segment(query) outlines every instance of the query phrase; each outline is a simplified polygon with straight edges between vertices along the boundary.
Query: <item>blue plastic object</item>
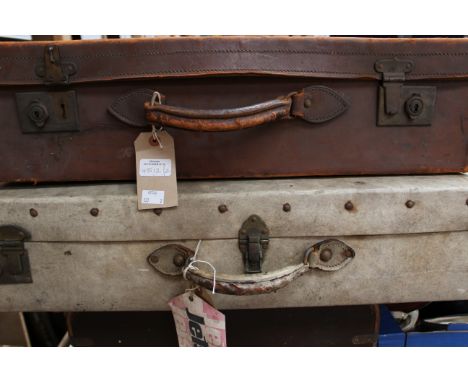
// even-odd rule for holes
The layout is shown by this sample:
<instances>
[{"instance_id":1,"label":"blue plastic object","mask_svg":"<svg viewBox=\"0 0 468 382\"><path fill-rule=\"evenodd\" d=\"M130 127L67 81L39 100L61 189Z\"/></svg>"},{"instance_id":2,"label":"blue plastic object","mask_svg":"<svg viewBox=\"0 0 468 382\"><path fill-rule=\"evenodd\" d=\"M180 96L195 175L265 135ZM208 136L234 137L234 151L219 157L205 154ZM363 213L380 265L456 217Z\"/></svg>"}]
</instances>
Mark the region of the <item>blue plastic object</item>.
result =
<instances>
[{"instance_id":1,"label":"blue plastic object","mask_svg":"<svg viewBox=\"0 0 468 382\"><path fill-rule=\"evenodd\" d=\"M378 344L379 347L464 347L468 347L468 324L457 323L448 325L446 331L422 332L412 332L406 333L402 332L399 326L385 305L380 305L380 332Z\"/></svg>"},{"instance_id":2,"label":"blue plastic object","mask_svg":"<svg viewBox=\"0 0 468 382\"><path fill-rule=\"evenodd\" d=\"M380 332L378 344L379 347L404 347L406 342L406 334L402 331L397 323L394 319L389 310L385 305L380 305Z\"/></svg>"}]
</instances>

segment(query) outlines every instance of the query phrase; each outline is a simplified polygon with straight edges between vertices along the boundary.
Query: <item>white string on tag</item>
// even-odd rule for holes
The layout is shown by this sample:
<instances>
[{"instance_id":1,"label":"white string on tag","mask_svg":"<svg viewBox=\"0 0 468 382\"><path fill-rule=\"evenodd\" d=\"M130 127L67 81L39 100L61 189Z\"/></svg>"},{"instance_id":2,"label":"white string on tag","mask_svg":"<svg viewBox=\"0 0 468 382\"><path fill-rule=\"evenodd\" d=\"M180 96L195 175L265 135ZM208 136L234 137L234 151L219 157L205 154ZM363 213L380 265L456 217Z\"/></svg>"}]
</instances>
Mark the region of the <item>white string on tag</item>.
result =
<instances>
[{"instance_id":1,"label":"white string on tag","mask_svg":"<svg viewBox=\"0 0 468 382\"><path fill-rule=\"evenodd\" d=\"M157 133L158 132L162 131L163 127L162 124L158 130L155 125L156 124L152 124L152 131L153 141L157 141L161 149L163 148L163 145ZM156 99L158 103L161 104L161 96L159 92L155 91L154 90L151 100L151 106L152 106L156 103Z\"/></svg>"},{"instance_id":2,"label":"white string on tag","mask_svg":"<svg viewBox=\"0 0 468 382\"><path fill-rule=\"evenodd\" d=\"M185 292L192 292L201 288L197 285L193 286L195 287L187 288L186 287Z\"/></svg>"},{"instance_id":3,"label":"white string on tag","mask_svg":"<svg viewBox=\"0 0 468 382\"><path fill-rule=\"evenodd\" d=\"M202 240L199 240L193 256L189 259L189 263L188 264L183 270L183 276L187 281L187 277L186 275L189 270L199 271L198 270L200 269L196 267L192 264L198 263L202 263L206 264L212 268L213 272L213 283L212 294L215 294L216 282L216 270L215 268L210 262L202 260L197 260L196 257L199 251L199 250Z\"/></svg>"},{"instance_id":4,"label":"white string on tag","mask_svg":"<svg viewBox=\"0 0 468 382\"><path fill-rule=\"evenodd\" d=\"M197 285L196 285L193 287L185 289L185 293L190 292L189 299L191 301L193 301L193 296L195 291L200 290L200 287Z\"/></svg>"}]
</instances>

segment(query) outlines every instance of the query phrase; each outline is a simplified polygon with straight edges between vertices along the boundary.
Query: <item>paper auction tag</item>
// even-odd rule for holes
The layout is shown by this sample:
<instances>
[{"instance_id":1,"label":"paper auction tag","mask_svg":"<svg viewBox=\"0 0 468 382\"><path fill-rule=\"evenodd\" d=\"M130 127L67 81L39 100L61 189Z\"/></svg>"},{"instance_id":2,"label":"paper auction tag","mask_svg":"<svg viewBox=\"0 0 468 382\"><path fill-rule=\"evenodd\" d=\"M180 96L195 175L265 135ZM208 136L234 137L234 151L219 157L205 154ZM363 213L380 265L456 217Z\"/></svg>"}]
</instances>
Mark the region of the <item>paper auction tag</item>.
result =
<instances>
[{"instance_id":1,"label":"paper auction tag","mask_svg":"<svg viewBox=\"0 0 468 382\"><path fill-rule=\"evenodd\" d=\"M162 146L157 141L153 142L153 137L151 132L145 133L141 133L134 142L136 159L138 206L138 210L172 207L178 205L177 185L174 142L173 138L164 130L157 133Z\"/></svg>"},{"instance_id":2,"label":"paper auction tag","mask_svg":"<svg viewBox=\"0 0 468 382\"><path fill-rule=\"evenodd\" d=\"M222 347L226 346L226 333L225 316L194 293L189 291L170 300L169 305L172 311L177 331L179 346L184 347Z\"/></svg>"}]
</instances>

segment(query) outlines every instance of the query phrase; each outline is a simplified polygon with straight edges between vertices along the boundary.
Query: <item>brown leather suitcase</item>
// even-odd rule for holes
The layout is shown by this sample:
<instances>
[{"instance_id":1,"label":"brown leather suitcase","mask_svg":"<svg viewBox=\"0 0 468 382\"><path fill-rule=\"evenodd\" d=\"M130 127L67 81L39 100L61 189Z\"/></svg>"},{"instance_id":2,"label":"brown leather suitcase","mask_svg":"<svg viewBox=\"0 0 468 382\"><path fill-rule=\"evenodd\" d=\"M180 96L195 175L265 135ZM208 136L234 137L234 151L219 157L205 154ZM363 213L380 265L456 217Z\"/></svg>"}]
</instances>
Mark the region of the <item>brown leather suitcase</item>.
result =
<instances>
[{"instance_id":1,"label":"brown leather suitcase","mask_svg":"<svg viewBox=\"0 0 468 382\"><path fill-rule=\"evenodd\" d=\"M468 170L468 38L403 39L302 37L181 37L166 38L73 42L0 43L0 181L26 182L102 180L132 180L135 176L133 143L139 132L163 125L175 139L178 178L222 178L330 175L450 173Z\"/></svg>"},{"instance_id":2,"label":"brown leather suitcase","mask_svg":"<svg viewBox=\"0 0 468 382\"><path fill-rule=\"evenodd\" d=\"M345 306L277 309L223 310L226 320L227 347L251 347L256 346L271 347L286 346L290 347L305 346L377 346L380 324L379 305L359 305L357 306ZM170 312L158 311L148 312L75 312L67 314L67 325L71 340L72 346L177 346L178 344L174 319Z\"/></svg>"}]
</instances>

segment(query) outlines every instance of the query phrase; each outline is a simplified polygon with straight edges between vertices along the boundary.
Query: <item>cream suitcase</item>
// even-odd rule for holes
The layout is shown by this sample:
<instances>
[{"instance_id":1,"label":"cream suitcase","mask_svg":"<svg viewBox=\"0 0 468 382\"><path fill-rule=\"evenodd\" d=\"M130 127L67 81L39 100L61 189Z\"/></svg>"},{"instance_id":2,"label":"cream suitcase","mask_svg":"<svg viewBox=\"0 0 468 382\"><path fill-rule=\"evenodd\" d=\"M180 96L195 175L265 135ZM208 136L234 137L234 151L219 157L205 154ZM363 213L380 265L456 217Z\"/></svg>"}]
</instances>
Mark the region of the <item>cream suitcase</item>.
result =
<instances>
[{"instance_id":1,"label":"cream suitcase","mask_svg":"<svg viewBox=\"0 0 468 382\"><path fill-rule=\"evenodd\" d=\"M197 284L211 290L215 283L214 305L220 309L238 309L362 304L468 299L468 175L453 175L215 181L179 181L179 207L169 209L137 211L135 184L123 184L35 187L4 187L0 189L0 311L69 311L168 310L168 300Z\"/></svg>"}]
</instances>

